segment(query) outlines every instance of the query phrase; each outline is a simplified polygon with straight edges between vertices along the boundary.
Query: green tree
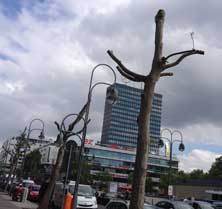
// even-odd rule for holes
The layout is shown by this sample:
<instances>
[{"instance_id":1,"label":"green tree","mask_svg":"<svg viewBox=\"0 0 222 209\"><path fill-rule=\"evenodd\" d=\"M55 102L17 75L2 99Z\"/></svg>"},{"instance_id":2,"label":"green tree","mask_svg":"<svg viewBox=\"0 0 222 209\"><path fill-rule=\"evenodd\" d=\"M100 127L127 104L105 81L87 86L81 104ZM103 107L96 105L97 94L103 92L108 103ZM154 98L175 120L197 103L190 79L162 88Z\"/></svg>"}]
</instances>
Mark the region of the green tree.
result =
<instances>
[{"instance_id":1,"label":"green tree","mask_svg":"<svg viewBox=\"0 0 222 209\"><path fill-rule=\"evenodd\" d=\"M189 173L189 177L192 179L198 179L206 177L206 174L202 171L204 170L199 169L195 169Z\"/></svg>"},{"instance_id":2,"label":"green tree","mask_svg":"<svg viewBox=\"0 0 222 209\"><path fill-rule=\"evenodd\" d=\"M16 144L15 144L13 149L11 150L6 149L8 148L2 147L6 153L10 155L11 166L7 180L6 187L5 186L5 191L7 190L9 183L9 182L13 183L16 173L18 161L20 156L21 156L23 150L25 146L29 146L28 142L27 141L25 131L26 133L26 127L19 137L16 137Z\"/></svg>"},{"instance_id":3,"label":"green tree","mask_svg":"<svg viewBox=\"0 0 222 209\"><path fill-rule=\"evenodd\" d=\"M95 175L94 178L95 180L103 182L108 182L112 181L112 176L106 171L102 172L100 172Z\"/></svg>"},{"instance_id":4,"label":"green tree","mask_svg":"<svg viewBox=\"0 0 222 209\"><path fill-rule=\"evenodd\" d=\"M162 188L165 192L168 188L169 183L169 179L167 175L161 175L160 179L160 183L159 186L161 190Z\"/></svg>"},{"instance_id":5,"label":"green tree","mask_svg":"<svg viewBox=\"0 0 222 209\"><path fill-rule=\"evenodd\" d=\"M80 177L80 183L85 184L91 184L93 179L93 178L90 172L91 168L91 164L88 160L84 159L82 162L82 173ZM78 163L75 159L72 163L70 177L69 175L69 179L76 180L77 174Z\"/></svg>"},{"instance_id":6,"label":"green tree","mask_svg":"<svg viewBox=\"0 0 222 209\"><path fill-rule=\"evenodd\" d=\"M133 172L130 172L128 175L128 184L132 184L133 180Z\"/></svg>"},{"instance_id":7,"label":"green tree","mask_svg":"<svg viewBox=\"0 0 222 209\"><path fill-rule=\"evenodd\" d=\"M40 150L35 150L31 152L26 156L26 157L24 165L24 176L25 178L29 177L34 178L39 178L41 175L40 171L41 167L41 155L39 151Z\"/></svg>"},{"instance_id":8,"label":"green tree","mask_svg":"<svg viewBox=\"0 0 222 209\"><path fill-rule=\"evenodd\" d=\"M217 160L217 161L213 163L208 173L208 177L213 178L222 178L222 160Z\"/></svg>"},{"instance_id":9,"label":"green tree","mask_svg":"<svg viewBox=\"0 0 222 209\"><path fill-rule=\"evenodd\" d=\"M148 177L147 175L146 179L145 192L148 193L149 191L149 193L153 192L153 183L151 177Z\"/></svg>"}]
</instances>

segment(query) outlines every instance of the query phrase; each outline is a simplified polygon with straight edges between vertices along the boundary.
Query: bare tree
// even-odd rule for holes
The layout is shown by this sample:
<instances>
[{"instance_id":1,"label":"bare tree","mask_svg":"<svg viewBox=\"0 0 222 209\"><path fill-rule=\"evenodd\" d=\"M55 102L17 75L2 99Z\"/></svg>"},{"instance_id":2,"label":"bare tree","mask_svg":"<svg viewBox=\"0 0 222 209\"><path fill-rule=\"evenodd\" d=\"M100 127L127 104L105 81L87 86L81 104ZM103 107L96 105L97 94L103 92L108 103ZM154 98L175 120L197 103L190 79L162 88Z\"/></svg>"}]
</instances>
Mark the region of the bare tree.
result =
<instances>
[{"instance_id":1,"label":"bare tree","mask_svg":"<svg viewBox=\"0 0 222 209\"><path fill-rule=\"evenodd\" d=\"M57 179L58 179L63 161L65 144L69 137L73 136L74 135L79 134L81 133L83 129L76 133L74 133L72 132L75 126L82 118L85 112L87 104L86 104L79 113L75 120L71 123L69 125L67 131L62 129L64 128L64 126L63 122L60 126L56 121L55 123L59 132L55 144L59 148L55 165L54 164L53 169L50 178L49 183L47 187L43 197L40 201L40 203L38 209L48 209L48 207L51 195Z\"/></svg>"},{"instance_id":2,"label":"bare tree","mask_svg":"<svg viewBox=\"0 0 222 209\"><path fill-rule=\"evenodd\" d=\"M179 65L184 58L196 54L204 55L204 51L194 49L190 50L173 53L165 57L162 55L163 45L162 41L163 37L163 29L165 14L165 10L159 10L155 17L156 30L155 31L155 47L153 60L150 73L147 75L141 75L134 72L126 68L116 56L109 50L107 51L109 55L117 64L117 69L122 76L132 81L139 82L144 82L144 87L143 92L141 96L141 101L140 112L138 118L138 133L136 159L133 178L133 187L131 200L130 205L130 209L142 209L144 202L144 196L145 184L147 169L148 152L150 141L150 137L148 133L149 129L149 121L151 109L152 101L156 84L160 77L167 76L171 76L174 74L171 72L166 72L166 70L170 68ZM175 61L169 62L169 58L175 58Z\"/></svg>"},{"instance_id":3,"label":"bare tree","mask_svg":"<svg viewBox=\"0 0 222 209\"><path fill-rule=\"evenodd\" d=\"M30 146L27 143L26 136L25 131L26 133L26 127L19 137L16 137L16 139L17 141L12 150L10 150L4 147L4 146L2 147L5 152L9 155L10 155L10 161L11 165L9 173L7 179L5 189L6 192L7 190L10 182L12 184L14 180L16 173L16 172L18 161L19 158L22 153L22 148L23 150L24 146ZM10 189L11 191L11 186Z\"/></svg>"}]
</instances>

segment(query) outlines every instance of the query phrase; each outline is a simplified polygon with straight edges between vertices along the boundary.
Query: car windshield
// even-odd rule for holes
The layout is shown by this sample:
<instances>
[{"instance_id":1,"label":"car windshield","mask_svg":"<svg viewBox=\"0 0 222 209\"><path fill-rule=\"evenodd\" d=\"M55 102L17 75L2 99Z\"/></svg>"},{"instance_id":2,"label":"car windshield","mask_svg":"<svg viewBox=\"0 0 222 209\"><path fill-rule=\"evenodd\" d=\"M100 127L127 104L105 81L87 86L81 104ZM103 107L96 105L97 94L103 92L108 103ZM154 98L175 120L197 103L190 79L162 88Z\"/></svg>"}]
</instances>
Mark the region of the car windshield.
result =
<instances>
[{"instance_id":1,"label":"car windshield","mask_svg":"<svg viewBox=\"0 0 222 209\"><path fill-rule=\"evenodd\" d=\"M35 191L39 191L40 189L40 187L36 186L30 188L32 189L30 190Z\"/></svg>"},{"instance_id":2,"label":"car windshield","mask_svg":"<svg viewBox=\"0 0 222 209\"><path fill-rule=\"evenodd\" d=\"M175 209L193 209L193 207L188 204L184 202L178 202L180 201L176 202L173 202L173 203L175 207Z\"/></svg>"},{"instance_id":3,"label":"car windshield","mask_svg":"<svg viewBox=\"0 0 222 209\"><path fill-rule=\"evenodd\" d=\"M79 185L78 192L78 196L92 196L94 195L93 190L89 185ZM69 190L73 195L74 191L74 187L76 186L72 185L70 187L69 185Z\"/></svg>"}]
</instances>

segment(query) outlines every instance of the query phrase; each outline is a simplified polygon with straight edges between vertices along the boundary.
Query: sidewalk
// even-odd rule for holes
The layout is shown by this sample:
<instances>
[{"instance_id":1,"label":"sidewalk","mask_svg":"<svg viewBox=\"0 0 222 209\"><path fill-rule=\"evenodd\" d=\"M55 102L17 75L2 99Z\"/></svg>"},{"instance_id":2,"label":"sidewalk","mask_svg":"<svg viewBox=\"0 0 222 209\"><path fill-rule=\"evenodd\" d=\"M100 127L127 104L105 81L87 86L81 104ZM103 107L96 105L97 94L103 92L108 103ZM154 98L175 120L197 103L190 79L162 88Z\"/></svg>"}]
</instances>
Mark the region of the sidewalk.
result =
<instances>
[{"instance_id":1,"label":"sidewalk","mask_svg":"<svg viewBox=\"0 0 222 209\"><path fill-rule=\"evenodd\" d=\"M35 203L33 203L29 201L23 202L25 203L21 202L12 201L12 199L8 194L4 192L0 192L0 209L35 209L39 206Z\"/></svg>"}]
</instances>

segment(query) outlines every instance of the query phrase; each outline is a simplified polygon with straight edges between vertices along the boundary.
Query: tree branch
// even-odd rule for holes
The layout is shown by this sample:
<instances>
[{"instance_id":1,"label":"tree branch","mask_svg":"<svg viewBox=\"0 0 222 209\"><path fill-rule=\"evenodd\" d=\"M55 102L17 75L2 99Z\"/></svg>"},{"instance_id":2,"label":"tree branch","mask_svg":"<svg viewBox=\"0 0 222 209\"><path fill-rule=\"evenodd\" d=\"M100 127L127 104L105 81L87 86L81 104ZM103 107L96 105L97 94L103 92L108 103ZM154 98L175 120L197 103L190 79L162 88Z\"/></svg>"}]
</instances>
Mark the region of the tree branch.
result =
<instances>
[{"instance_id":1,"label":"tree branch","mask_svg":"<svg viewBox=\"0 0 222 209\"><path fill-rule=\"evenodd\" d=\"M120 66L118 66L116 67L119 73L124 77L132 81L139 82L141 82L141 80L137 79L134 77L130 76L130 75L125 73Z\"/></svg>"},{"instance_id":2,"label":"tree branch","mask_svg":"<svg viewBox=\"0 0 222 209\"><path fill-rule=\"evenodd\" d=\"M162 70L160 71L164 71L165 69L173 67L179 64L185 57L190 56L196 54L204 55L204 51L198 50L194 50L196 49L192 50L191 50L184 53L175 61L169 64L163 65Z\"/></svg>"},{"instance_id":3,"label":"tree branch","mask_svg":"<svg viewBox=\"0 0 222 209\"><path fill-rule=\"evenodd\" d=\"M2 145L3 150L8 154L11 156L14 156L14 154L8 150L3 146Z\"/></svg>"},{"instance_id":4,"label":"tree branch","mask_svg":"<svg viewBox=\"0 0 222 209\"><path fill-rule=\"evenodd\" d=\"M173 73L169 72L165 72L167 73L162 73L161 72L160 77L167 76L173 76Z\"/></svg>"},{"instance_id":5,"label":"tree branch","mask_svg":"<svg viewBox=\"0 0 222 209\"><path fill-rule=\"evenodd\" d=\"M88 107L88 101L82 108L78 114L75 120L69 125L68 130L68 131L72 131L73 130L75 125L82 119L86 111L87 105Z\"/></svg>"},{"instance_id":6,"label":"tree branch","mask_svg":"<svg viewBox=\"0 0 222 209\"><path fill-rule=\"evenodd\" d=\"M113 53L111 50L108 50L107 52L111 58L115 61L125 74L127 74L131 77L137 79L137 80L142 82L143 81L146 79L146 76L141 75L133 72L125 67L121 62Z\"/></svg>"},{"instance_id":7,"label":"tree branch","mask_svg":"<svg viewBox=\"0 0 222 209\"><path fill-rule=\"evenodd\" d=\"M172 57L176 55L183 54L185 53L194 51L194 49L190 50L187 50L179 52L173 53L164 58L163 58L166 62L167 60L168 59L171 57Z\"/></svg>"}]
</instances>

